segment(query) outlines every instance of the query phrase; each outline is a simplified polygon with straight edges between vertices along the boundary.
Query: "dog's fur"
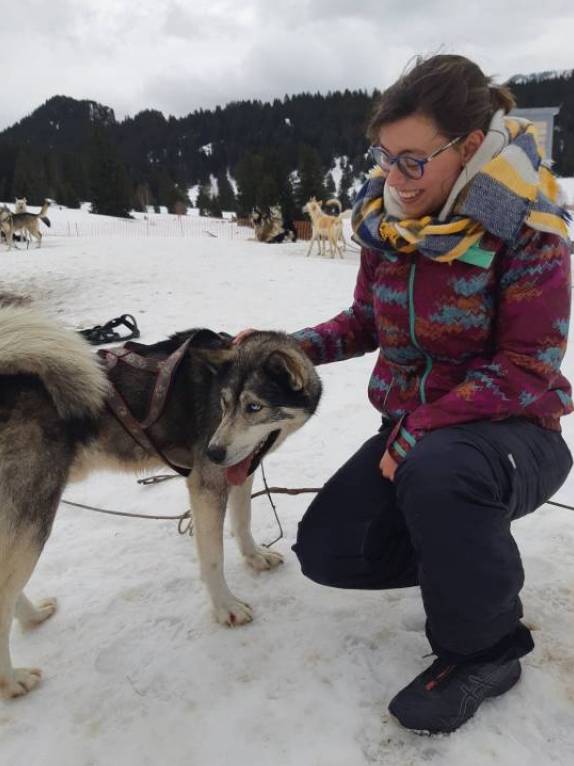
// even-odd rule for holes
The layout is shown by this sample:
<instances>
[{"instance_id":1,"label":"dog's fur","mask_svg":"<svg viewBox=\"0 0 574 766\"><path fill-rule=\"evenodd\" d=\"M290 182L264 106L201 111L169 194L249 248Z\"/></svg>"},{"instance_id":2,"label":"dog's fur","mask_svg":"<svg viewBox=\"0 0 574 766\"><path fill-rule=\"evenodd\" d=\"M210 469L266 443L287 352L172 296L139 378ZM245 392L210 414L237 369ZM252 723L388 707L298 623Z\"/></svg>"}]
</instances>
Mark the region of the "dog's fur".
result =
<instances>
[{"instance_id":1,"label":"dog's fur","mask_svg":"<svg viewBox=\"0 0 574 766\"><path fill-rule=\"evenodd\" d=\"M24 196L24 198L16 198L15 201L14 212L17 213L27 212L27 200Z\"/></svg>"},{"instance_id":2,"label":"dog's fur","mask_svg":"<svg viewBox=\"0 0 574 766\"><path fill-rule=\"evenodd\" d=\"M323 213L321 207L321 203L315 197L311 197L302 210L310 216L312 225L312 236L306 256L310 255L314 244L316 241L321 256L326 255L325 241L329 243L330 253L332 258L337 254L342 258L344 257L342 250L339 246L339 241L342 237L342 218L341 214L334 216Z\"/></svg>"},{"instance_id":3,"label":"dog's fur","mask_svg":"<svg viewBox=\"0 0 574 766\"><path fill-rule=\"evenodd\" d=\"M0 226L6 238L8 244L8 248L11 249L15 234L25 234L29 237L34 237L38 243L37 247L41 247L42 239L42 234L39 228L40 219L46 226L50 227L51 223L49 219L46 215L50 202L45 200L39 213L21 212L17 212L11 213L5 210L0 211Z\"/></svg>"},{"instance_id":4,"label":"dog's fur","mask_svg":"<svg viewBox=\"0 0 574 766\"><path fill-rule=\"evenodd\" d=\"M350 209L343 212L343 206L339 199L335 198L330 198L322 206L322 211L331 216L340 216L341 220L341 226L339 231L340 237L340 246L344 252L347 248L348 244L345 238L343 228L342 221L343 219L351 216L352 210Z\"/></svg>"},{"instance_id":5,"label":"dog's fur","mask_svg":"<svg viewBox=\"0 0 574 766\"><path fill-rule=\"evenodd\" d=\"M255 231L256 239L261 242L271 243L290 242L295 242L297 239L297 233L293 222L284 217L280 206L276 205L264 210L255 206L250 216L250 221Z\"/></svg>"},{"instance_id":6,"label":"dog's fur","mask_svg":"<svg viewBox=\"0 0 574 766\"><path fill-rule=\"evenodd\" d=\"M51 598L34 607L22 593L49 534L60 499L67 482L85 477L91 470L105 468L125 471L156 468L164 465L158 455L149 453L128 434L105 405L111 379L136 417L143 419L155 377L120 361L107 376L83 339L25 306L0 305L0 659L0 696L13 697L25 694L39 682L40 670L12 667L9 649L10 626L14 616L24 625L38 625L53 614L57 603ZM223 522L229 498L232 531L248 564L257 570L269 569L282 562L280 554L256 545L250 530L250 500L253 470L265 452L280 445L288 435L298 429L316 409L322 388L314 367L293 339L279 332L254 332L238 345L209 330L195 330L177 334L156 345L129 344L130 349L143 356L164 359L190 337L190 345L177 370L164 412L148 432L160 450L172 463L192 469L187 482L193 513L201 574L210 596L217 621L235 626L252 620L251 608L231 594L223 574Z\"/></svg>"}]
</instances>

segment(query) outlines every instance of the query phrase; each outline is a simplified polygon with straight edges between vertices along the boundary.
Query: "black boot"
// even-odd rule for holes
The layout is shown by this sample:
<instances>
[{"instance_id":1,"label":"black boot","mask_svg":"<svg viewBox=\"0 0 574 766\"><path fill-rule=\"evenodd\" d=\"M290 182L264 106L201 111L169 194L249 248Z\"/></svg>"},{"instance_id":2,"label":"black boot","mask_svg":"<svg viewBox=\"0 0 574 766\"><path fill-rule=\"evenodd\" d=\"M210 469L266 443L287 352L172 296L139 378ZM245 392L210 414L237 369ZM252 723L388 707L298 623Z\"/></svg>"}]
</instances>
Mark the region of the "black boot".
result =
<instances>
[{"instance_id":1,"label":"black boot","mask_svg":"<svg viewBox=\"0 0 574 766\"><path fill-rule=\"evenodd\" d=\"M428 733L451 732L455 730L471 718L485 699L503 694L515 685L521 674L521 667L518 659L496 660L453 664L439 658L426 670L417 677L394 697L389 706L389 710L405 728Z\"/></svg>"}]
</instances>

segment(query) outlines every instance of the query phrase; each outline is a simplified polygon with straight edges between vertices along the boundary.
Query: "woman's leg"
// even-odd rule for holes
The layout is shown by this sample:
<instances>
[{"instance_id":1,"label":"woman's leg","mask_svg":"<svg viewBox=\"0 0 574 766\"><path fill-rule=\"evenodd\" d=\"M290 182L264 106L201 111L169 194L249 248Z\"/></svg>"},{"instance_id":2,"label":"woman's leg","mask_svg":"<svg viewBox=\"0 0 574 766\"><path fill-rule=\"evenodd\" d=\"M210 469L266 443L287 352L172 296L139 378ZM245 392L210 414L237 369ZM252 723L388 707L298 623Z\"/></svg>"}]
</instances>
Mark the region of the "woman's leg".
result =
<instances>
[{"instance_id":1,"label":"woman's leg","mask_svg":"<svg viewBox=\"0 0 574 766\"><path fill-rule=\"evenodd\" d=\"M432 432L420 441L397 470L395 478L398 505L404 515L419 562L418 575L427 617L427 632L435 653L456 662L464 659L509 654L519 657L531 650L533 644L526 628L520 624L522 606L519 597L524 578L520 555L510 530L510 521L534 510L554 494L564 481L572 464L572 458L560 434L546 430L524 420L515 419L511 421L473 423Z\"/></svg>"},{"instance_id":2,"label":"woman's leg","mask_svg":"<svg viewBox=\"0 0 574 766\"><path fill-rule=\"evenodd\" d=\"M404 520L396 505L394 484L382 477L378 466L384 452L388 433L386 429L369 439L328 481L309 507L299 525L297 541L293 548L300 561L303 573L311 579L321 584L343 588L380 589L417 585L417 568L414 552Z\"/></svg>"}]
</instances>

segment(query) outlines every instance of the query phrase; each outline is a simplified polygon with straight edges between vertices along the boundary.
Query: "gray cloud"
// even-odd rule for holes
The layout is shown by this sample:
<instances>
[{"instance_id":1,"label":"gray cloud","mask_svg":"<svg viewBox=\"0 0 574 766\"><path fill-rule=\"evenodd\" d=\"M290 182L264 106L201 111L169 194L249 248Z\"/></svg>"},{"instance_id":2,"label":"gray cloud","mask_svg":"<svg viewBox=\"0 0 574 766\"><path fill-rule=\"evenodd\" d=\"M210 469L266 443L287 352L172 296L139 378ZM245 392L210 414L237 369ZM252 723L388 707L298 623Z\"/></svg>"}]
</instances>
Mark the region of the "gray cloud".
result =
<instances>
[{"instance_id":1,"label":"gray cloud","mask_svg":"<svg viewBox=\"0 0 574 766\"><path fill-rule=\"evenodd\" d=\"M8 22L0 25L0 47L10 75L4 78L4 95L0 129L18 120L55 93L94 99L114 108L119 117L147 108L159 108L167 114L182 115L201 107L208 108L242 98L271 99L289 93L354 88L383 88L395 79L414 55L456 51L476 60L486 73L505 79L513 74L574 67L574 10L570 1L514 0L505 4L492 0L475 4L460 0L362 0L361 4L342 0L287 0L278 4L263 0L196 0L192 3L184 0L138 0L137 4L120 0L21 0L10 5Z\"/></svg>"}]
</instances>

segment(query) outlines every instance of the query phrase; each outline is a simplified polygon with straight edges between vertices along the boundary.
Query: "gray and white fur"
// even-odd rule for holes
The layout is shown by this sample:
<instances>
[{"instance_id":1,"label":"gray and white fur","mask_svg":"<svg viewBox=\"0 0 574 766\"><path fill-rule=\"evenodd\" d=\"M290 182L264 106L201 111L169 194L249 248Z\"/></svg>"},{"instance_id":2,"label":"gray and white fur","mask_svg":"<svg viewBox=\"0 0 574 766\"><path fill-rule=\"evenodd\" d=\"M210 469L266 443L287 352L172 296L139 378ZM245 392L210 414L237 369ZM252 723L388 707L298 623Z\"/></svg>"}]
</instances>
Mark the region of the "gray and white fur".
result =
<instances>
[{"instance_id":1,"label":"gray and white fur","mask_svg":"<svg viewBox=\"0 0 574 766\"><path fill-rule=\"evenodd\" d=\"M42 675L37 668L13 668L8 641L13 617L28 626L41 623L55 612L56 600L48 599L34 606L22 593L50 533L55 513L67 483L84 477L94 469L134 471L164 467L161 458L135 442L107 409L106 398L111 379L137 418L143 419L155 377L120 363L107 375L87 344L81 338L27 306L0 305L0 697L18 697L36 686ZM231 527L246 562L257 570L271 569L283 561L280 554L257 545L250 530L252 473L264 453L277 447L316 411L322 386L312 364L293 339L282 333L255 332L235 347L226 336L202 329L177 333L168 340L150 346L133 343L129 347L143 356L163 359L191 337L189 348L177 370L164 412L148 433L170 461L191 470L187 485L191 502L201 575L207 587L217 621L236 626L252 620L252 608L230 591L223 573L223 523L229 500Z\"/></svg>"}]
</instances>

